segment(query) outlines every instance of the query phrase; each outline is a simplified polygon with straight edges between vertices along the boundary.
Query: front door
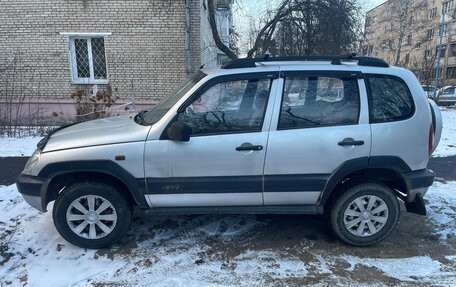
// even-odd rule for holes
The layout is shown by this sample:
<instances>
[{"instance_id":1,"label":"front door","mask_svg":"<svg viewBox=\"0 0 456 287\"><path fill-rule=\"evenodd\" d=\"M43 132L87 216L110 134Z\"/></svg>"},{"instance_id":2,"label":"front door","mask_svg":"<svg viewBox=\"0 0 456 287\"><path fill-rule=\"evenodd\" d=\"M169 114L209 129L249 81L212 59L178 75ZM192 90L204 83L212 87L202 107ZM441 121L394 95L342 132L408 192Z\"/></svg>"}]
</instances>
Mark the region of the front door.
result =
<instances>
[{"instance_id":1,"label":"front door","mask_svg":"<svg viewBox=\"0 0 456 287\"><path fill-rule=\"evenodd\" d=\"M180 142L169 140L162 140L161 144L168 154L169 176L164 178L148 178L148 200L153 207L220 206L263 205L263 172L269 125L272 111L268 105L274 76L270 74L240 75L235 78L227 78L221 77L211 80L192 96L181 108L176 118L190 126L193 131L189 142Z\"/></svg>"}]
</instances>

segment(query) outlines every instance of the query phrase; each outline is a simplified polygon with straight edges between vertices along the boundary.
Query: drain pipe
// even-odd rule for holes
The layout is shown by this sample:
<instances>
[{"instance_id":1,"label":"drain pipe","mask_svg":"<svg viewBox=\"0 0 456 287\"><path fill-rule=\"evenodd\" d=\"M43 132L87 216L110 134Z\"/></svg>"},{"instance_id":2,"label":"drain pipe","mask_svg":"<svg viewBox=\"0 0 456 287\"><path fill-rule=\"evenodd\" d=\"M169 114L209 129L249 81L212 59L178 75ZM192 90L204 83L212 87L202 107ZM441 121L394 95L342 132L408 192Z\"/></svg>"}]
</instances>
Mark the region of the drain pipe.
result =
<instances>
[{"instance_id":1,"label":"drain pipe","mask_svg":"<svg viewBox=\"0 0 456 287\"><path fill-rule=\"evenodd\" d=\"M189 5L190 0L185 0L185 47L186 67L187 75L189 75L192 71L190 53L190 3Z\"/></svg>"}]
</instances>

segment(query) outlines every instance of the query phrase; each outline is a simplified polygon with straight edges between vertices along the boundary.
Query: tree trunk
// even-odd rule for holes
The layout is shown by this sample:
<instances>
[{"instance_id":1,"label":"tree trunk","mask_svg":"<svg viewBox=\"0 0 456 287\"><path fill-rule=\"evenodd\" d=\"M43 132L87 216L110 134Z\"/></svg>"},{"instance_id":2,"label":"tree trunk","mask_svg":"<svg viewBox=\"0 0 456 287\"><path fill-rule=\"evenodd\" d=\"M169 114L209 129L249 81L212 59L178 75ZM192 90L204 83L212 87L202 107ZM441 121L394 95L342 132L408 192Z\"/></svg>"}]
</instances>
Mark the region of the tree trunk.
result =
<instances>
[{"instance_id":1,"label":"tree trunk","mask_svg":"<svg viewBox=\"0 0 456 287\"><path fill-rule=\"evenodd\" d=\"M401 49L402 47L403 35L401 35L403 34L399 35L398 44L396 55L396 57L394 65L397 66L400 64Z\"/></svg>"},{"instance_id":2,"label":"tree trunk","mask_svg":"<svg viewBox=\"0 0 456 287\"><path fill-rule=\"evenodd\" d=\"M209 20L210 25L213 38L215 42L217 48L224 53L231 59L236 59L237 55L227 46L226 46L220 38L217 28L216 20L215 15L215 9L214 0L208 0L208 4Z\"/></svg>"}]
</instances>

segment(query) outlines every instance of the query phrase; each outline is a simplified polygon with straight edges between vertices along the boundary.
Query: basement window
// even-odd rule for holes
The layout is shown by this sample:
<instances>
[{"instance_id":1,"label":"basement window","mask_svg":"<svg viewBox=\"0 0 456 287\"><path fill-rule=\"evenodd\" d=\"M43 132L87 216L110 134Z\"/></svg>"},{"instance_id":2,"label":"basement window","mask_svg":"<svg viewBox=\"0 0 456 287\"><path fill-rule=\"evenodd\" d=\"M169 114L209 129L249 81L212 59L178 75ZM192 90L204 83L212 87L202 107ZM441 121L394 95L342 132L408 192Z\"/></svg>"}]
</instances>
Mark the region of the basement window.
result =
<instances>
[{"instance_id":1,"label":"basement window","mask_svg":"<svg viewBox=\"0 0 456 287\"><path fill-rule=\"evenodd\" d=\"M105 37L108 33L97 34L93 33L60 33L67 36L68 36L69 42L71 75L73 84L108 84L108 77L105 46Z\"/></svg>"}]
</instances>

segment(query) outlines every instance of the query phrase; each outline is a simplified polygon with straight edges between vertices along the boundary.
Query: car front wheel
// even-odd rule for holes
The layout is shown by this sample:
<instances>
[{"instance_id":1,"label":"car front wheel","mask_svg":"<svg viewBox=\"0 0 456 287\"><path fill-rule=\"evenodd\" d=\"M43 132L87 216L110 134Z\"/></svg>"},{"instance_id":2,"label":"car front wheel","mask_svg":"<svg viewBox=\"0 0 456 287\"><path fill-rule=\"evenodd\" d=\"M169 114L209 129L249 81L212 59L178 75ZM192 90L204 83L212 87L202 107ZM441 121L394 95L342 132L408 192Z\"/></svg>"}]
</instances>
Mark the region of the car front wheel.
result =
<instances>
[{"instance_id":1,"label":"car front wheel","mask_svg":"<svg viewBox=\"0 0 456 287\"><path fill-rule=\"evenodd\" d=\"M114 187L103 183L93 182L81 182L69 186L61 193L54 204L53 215L54 224L59 233L69 242L80 247L92 249L103 248L108 247L124 236L129 228L132 216L132 210L131 205L125 195Z\"/></svg>"},{"instance_id":2,"label":"car front wheel","mask_svg":"<svg viewBox=\"0 0 456 287\"><path fill-rule=\"evenodd\" d=\"M361 183L350 187L336 199L330 213L330 226L333 232L343 241L351 245L358 246L365 246L377 243L387 237L394 229L399 219L400 209L399 203L391 188L386 185L379 183L369 183Z\"/></svg>"}]
</instances>

